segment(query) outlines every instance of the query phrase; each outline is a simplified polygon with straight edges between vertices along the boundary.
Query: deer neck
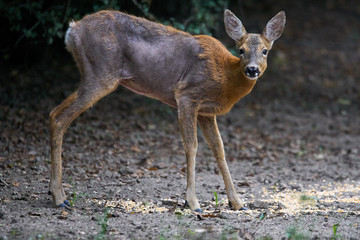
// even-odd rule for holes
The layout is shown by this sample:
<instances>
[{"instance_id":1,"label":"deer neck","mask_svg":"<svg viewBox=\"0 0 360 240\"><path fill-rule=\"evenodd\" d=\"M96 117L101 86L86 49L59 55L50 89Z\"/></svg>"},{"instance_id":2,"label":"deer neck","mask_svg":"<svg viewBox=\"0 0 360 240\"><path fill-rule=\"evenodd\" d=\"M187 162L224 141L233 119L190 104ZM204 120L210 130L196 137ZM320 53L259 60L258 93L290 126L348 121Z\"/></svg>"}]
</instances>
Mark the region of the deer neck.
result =
<instances>
[{"instance_id":1,"label":"deer neck","mask_svg":"<svg viewBox=\"0 0 360 240\"><path fill-rule=\"evenodd\" d=\"M247 78L244 74L244 70L242 66L241 61L239 58L233 56L228 58L224 66L225 70L225 78L223 84L224 84L223 89L223 94L222 98L224 102L223 103L224 105L228 105L232 106L243 97L250 93L256 83L256 80L251 80Z\"/></svg>"},{"instance_id":2,"label":"deer neck","mask_svg":"<svg viewBox=\"0 0 360 240\"><path fill-rule=\"evenodd\" d=\"M243 68L240 59L234 56L226 49L224 45L217 40L209 36L203 35L199 36L195 36L203 52L199 54L199 58L205 60L206 64L206 72L213 82L214 86L213 96L215 96L216 101L221 107L221 112L224 113L228 112L235 103L251 91L256 82L245 77Z\"/></svg>"}]
</instances>

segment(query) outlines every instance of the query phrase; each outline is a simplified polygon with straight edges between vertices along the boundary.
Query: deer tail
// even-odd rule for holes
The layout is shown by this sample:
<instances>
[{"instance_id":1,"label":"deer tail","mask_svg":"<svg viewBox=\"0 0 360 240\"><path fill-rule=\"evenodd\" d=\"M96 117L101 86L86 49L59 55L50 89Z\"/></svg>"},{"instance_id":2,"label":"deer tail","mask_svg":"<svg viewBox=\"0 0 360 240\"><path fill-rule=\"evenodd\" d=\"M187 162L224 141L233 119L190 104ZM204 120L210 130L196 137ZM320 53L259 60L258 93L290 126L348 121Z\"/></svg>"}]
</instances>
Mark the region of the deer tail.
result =
<instances>
[{"instance_id":1,"label":"deer tail","mask_svg":"<svg viewBox=\"0 0 360 240\"><path fill-rule=\"evenodd\" d=\"M73 20L71 20L69 24L69 26L66 32L65 37L65 43L68 50L72 49L71 48L71 32L72 28L76 25L76 22Z\"/></svg>"}]
</instances>

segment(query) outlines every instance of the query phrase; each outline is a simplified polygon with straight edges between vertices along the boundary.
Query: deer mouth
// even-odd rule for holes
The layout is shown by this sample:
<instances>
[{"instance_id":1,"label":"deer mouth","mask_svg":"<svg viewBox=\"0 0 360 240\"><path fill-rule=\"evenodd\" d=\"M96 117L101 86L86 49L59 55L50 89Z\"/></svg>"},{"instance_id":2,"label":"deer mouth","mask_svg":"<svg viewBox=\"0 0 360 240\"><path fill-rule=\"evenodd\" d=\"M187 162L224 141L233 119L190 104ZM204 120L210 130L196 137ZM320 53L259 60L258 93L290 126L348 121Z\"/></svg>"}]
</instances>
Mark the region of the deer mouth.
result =
<instances>
[{"instance_id":1,"label":"deer mouth","mask_svg":"<svg viewBox=\"0 0 360 240\"><path fill-rule=\"evenodd\" d=\"M247 74L246 73L247 78L251 80L255 80L259 77L260 73L259 75L258 73L253 75Z\"/></svg>"},{"instance_id":2,"label":"deer mouth","mask_svg":"<svg viewBox=\"0 0 360 240\"><path fill-rule=\"evenodd\" d=\"M245 72L245 76L250 80L256 80L260 77L260 73L252 74L254 75L246 73Z\"/></svg>"}]
</instances>

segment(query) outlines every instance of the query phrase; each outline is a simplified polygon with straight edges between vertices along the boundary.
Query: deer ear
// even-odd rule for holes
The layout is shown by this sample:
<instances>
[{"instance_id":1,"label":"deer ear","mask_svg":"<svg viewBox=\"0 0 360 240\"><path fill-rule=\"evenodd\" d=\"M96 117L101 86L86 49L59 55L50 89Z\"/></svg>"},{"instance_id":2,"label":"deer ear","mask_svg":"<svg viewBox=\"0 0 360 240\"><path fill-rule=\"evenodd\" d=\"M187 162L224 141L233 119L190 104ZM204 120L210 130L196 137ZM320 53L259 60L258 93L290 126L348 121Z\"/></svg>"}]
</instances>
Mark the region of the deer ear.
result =
<instances>
[{"instance_id":1,"label":"deer ear","mask_svg":"<svg viewBox=\"0 0 360 240\"><path fill-rule=\"evenodd\" d=\"M271 44L277 39L280 37L284 29L286 20L285 12L283 11L281 11L268 22L262 34L267 40L271 42Z\"/></svg>"},{"instance_id":2,"label":"deer ear","mask_svg":"<svg viewBox=\"0 0 360 240\"><path fill-rule=\"evenodd\" d=\"M229 10L225 10L224 15L224 22L226 31L229 36L236 41L239 41L246 33L246 31L241 21Z\"/></svg>"}]
</instances>

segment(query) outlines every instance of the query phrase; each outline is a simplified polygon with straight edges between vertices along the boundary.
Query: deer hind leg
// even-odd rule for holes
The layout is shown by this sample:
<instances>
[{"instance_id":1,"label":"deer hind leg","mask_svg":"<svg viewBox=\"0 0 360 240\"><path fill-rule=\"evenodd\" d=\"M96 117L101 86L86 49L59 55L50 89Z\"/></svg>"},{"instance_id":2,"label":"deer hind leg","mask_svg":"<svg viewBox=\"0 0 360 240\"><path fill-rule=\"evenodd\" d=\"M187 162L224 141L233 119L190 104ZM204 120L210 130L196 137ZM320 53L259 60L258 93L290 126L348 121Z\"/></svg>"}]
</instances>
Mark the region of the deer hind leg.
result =
<instances>
[{"instance_id":1,"label":"deer hind leg","mask_svg":"<svg viewBox=\"0 0 360 240\"><path fill-rule=\"evenodd\" d=\"M208 144L212 150L214 154L222 175L227 193L230 206L237 210L240 209L244 209L241 201L237 194L226 162L224 149L222 140L217 126L216 117L214 116L209 117L199 116L198 119L199 125Z\"/></svg>"},{"instance_id":2,"label":"deer hind leg","mask_svg":"<svg viewBox=\"0 0 360 240\"><path fill-rule=\"evenodd\" d=\"M118 86L118 82L114 82L113 84L88 84L89 86L82 84L79 89L66 98L62 103L51 111L50 116L50 130L51 152L51 161L50 184L49 188L55 205L60 206L70 205L66 198L62 185L62 161L61 156L63 136L66 130L73 120L77 118L80 114L86 110L100 99L115 90Z\"/></svg>"}]
</instances>

